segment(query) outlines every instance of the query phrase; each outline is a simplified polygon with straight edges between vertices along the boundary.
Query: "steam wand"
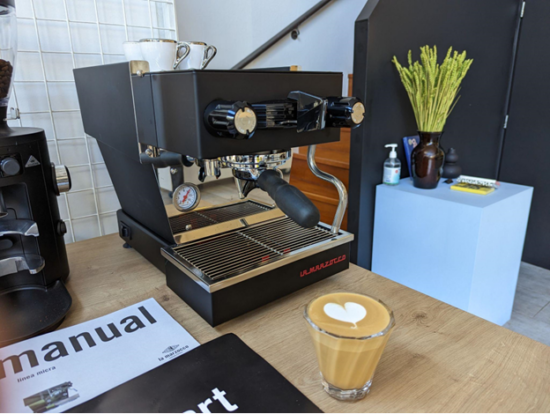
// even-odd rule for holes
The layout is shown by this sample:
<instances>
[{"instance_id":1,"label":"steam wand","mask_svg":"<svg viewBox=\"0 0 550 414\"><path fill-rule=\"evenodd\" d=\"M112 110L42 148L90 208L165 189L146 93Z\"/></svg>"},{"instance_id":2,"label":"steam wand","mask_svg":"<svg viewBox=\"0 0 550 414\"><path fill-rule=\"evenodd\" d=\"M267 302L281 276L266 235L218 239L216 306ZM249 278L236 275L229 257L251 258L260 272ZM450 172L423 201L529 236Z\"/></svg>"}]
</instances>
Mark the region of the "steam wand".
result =
<instances>
[{"instance_id":1,"label":"steam wand","mask_svg":"<svg viewBox=\"0 0 550 414\"><path fill-rule=\"evenodd\" d=\"M340 229L343 218L344 217L348 202L348 196L347 191L343 183L336 177L319 169L316 163L315 159L316 145L310 145L308 148L307 159L308 165L313 174L320 178L333 184L337 189L339 196L339 202L331 229L332 234L338 234Z\"/></svg>"}]
</instances>

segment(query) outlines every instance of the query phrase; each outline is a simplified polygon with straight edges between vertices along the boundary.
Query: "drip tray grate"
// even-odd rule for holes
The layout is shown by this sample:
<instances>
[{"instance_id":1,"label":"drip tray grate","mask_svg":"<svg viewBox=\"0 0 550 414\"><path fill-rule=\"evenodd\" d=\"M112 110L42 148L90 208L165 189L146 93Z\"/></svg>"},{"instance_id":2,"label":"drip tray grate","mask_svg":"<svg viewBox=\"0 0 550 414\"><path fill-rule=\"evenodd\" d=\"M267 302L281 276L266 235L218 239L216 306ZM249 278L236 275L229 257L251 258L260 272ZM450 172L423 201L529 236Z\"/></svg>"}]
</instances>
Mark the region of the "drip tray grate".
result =
<instances>
[{"instance_id":1,"label":"drip tray grate","mask_svg":"<svg viewBox=\"0 0 550 414\"><path fill-rule=\"evenodd\" d=\"M176 216L170 218L170 225L174 234L180 233L188 230L188 225L193 230L228 221L267 211L273 208L249 200L243 202L226 206L218 207L186 213Z\"/></svg>"},{"instance_id":2,"label":"drip tray grate","mask_svg":"<svg viewBox=\"0 0 550 414\"><path fill-rule=\"evenodd\" d=\"M214 281L229 278L278 260L292 252L328 240L332 239L336 236L319 226L309 229L300 226L287 217L280 220L211 238L206 240L178 246L173 249L175 255L191 266L190 270L195 274L200 273Z\"/></svg>"}]
</instances>

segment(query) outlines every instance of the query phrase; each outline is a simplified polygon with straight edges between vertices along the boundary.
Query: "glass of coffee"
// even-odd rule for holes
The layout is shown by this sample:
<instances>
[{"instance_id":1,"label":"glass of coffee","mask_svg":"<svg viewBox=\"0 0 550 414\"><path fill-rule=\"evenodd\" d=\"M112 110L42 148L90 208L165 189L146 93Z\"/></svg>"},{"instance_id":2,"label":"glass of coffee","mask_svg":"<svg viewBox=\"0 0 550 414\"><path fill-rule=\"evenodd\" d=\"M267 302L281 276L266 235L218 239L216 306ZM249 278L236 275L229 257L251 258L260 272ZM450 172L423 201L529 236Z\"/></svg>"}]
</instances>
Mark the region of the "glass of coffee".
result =
<instances>
[{"instance_id":1,"label":"glass of coffee","mask_svg":"<svg viewBox=\"0 0 550 414\"><path fill-rule=\"evenodd\" d=\"M363 398L368 394L376 368L391 333L395 325L393 313L390 308L381 301L368 296L352 293L331 293L315 299L306 306L304 314L316 350L323 386L326 392L333 397L340 400L358 400Z\"/></svg>"}]
</instances>

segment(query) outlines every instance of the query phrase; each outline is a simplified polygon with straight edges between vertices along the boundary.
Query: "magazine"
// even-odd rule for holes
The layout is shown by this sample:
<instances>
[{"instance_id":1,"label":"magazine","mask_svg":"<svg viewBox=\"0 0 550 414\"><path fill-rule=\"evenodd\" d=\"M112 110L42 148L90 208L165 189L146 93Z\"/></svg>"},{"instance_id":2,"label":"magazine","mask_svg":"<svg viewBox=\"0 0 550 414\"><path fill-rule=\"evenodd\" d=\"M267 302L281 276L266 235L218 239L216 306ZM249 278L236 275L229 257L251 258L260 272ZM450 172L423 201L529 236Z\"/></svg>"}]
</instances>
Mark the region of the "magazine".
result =
<instances>
[{"instance_id":1,"label":"magazine","mask_svg":"<svg viewBox=\"0 0 550 414\"><path fill-rule=\"evenodd\" d=\"M0 412L55 412L64 411L81 404L111 389L161 365L199 346L198 342L152 298L96 319L0 348Z\"/></svg>"}]
</instances>

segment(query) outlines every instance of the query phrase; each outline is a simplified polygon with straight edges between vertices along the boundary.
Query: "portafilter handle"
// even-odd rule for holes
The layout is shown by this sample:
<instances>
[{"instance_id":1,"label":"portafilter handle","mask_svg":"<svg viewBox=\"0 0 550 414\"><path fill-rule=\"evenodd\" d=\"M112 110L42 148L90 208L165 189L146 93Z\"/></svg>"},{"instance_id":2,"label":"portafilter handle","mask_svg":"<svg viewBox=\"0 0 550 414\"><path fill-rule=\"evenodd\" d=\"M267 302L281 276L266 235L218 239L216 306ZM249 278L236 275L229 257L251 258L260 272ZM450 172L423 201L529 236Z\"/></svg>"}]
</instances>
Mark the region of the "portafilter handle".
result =
<instances>
[{"instance_id":1,"label":"portafilter handle","mask_svg":"<svg viewBox=\"0 0 550 414\"><path fill-rule=\"evenodd\" d=\"M275 202L278 208L286 214L290 218L302 227L309 228L315 227L320 222L320 213L316 206L297 188L289 184L280 177L279 173L275 170L266 170L260 174L257 180L257 186L268 193Z\"/></svg>"}]
</instances>

